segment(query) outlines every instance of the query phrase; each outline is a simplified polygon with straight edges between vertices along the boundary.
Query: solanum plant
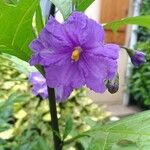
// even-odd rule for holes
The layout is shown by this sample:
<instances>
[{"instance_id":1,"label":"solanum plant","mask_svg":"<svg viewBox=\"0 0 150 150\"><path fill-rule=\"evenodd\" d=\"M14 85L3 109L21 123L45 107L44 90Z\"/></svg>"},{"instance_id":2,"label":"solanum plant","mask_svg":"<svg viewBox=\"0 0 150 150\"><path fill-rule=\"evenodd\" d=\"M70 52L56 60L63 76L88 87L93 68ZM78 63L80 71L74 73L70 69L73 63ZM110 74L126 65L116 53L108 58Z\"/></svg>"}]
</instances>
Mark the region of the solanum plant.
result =
<instances>
[{"instance_id":1,"label":"solanum plant","mask_svg":"<svg viewBox=\"0 0 150 150\"><path fill-rule=\"evenodd\" d=\"M126 127L131 134L135 134L135 138L142 134L141 132L130 128L132 124L125 124L126 120L122 122L110 124L103 127L96 126L88 131L75 136L70 139L66 139L72 129L72 122L70 118L66 120L66 127L64 133L60 133L57 115L56 102L60 103L66 100L74 89L77 89L85 86L96 92L101 93L105 92L107 88L112 93L117 92L119 84L119 77L117 71L117 60L119 56L119 51L123 48L126 50L130 57L133 64L138 68L145 60L145 54L116 44L107 44L104 42L105 28L110 28L115 31L122 25L129 24L136 24L150 28L150 16L141 16L126 18L102 25L87 17L84 13L85 9L95 0L52 0L51 11L50 17L44 20L48 20L44 25L43 21L39 0L28 0L10 1L0 0L0 52L15 56L24 61L29 62L30 65L35 65L38 71L38 72L30 74L29 80L33 85L33 93L49 100L50 112L52 120L51 125L54 138L54 144L55 150L61 150L63 146L72 142L79 138L86 136L87 138L96 132L100 134L100 143L94 142L98 150L99 149L109 149L115 147L118 141L121 145L134 146L138 146L136 139L132 140L130 135L129 135L120 131L125 139L120 138L120 135L117 134L117 129ZM55 6L59 9L64 18L64 22L61 24L54 18L55 14ZM113 140L113 144L111 145L108 137L112 138L112 134L115 134L117 141ZM142 114L135 116L135 120L140 122ZM144 131L143 135L146 141L150 136L146 136ZM147 113L143 113L143 118L147 119ZM132 118L128 118L128 122L130 122ZM147 124L142 123L146 126Z\"/></svg>"}]
</instances>

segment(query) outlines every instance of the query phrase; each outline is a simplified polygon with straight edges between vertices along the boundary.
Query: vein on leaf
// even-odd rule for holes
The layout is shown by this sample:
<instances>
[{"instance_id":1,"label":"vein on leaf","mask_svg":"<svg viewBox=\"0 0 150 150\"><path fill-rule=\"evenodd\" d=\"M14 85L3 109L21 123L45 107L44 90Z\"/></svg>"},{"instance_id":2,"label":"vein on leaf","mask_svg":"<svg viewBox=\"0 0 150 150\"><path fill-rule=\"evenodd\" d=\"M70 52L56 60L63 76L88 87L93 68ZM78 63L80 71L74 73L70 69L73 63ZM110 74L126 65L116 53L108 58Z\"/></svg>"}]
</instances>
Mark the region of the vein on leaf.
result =
<instances>
[{"instance_id":1,"label":"vein on leaf","mask_svg":"<svg viewBox=\"0 0 150 150\"><path fill-rule=\"evenodd\" d=\"M24 19L30 10L34 5L36 2L35 0L32 4L27 10L23 16L20 22L17 27L17 28L14 34L14 37L13 37L11 45L13 46L16 38L19 30Z\"/></svg>"}]
</instances>

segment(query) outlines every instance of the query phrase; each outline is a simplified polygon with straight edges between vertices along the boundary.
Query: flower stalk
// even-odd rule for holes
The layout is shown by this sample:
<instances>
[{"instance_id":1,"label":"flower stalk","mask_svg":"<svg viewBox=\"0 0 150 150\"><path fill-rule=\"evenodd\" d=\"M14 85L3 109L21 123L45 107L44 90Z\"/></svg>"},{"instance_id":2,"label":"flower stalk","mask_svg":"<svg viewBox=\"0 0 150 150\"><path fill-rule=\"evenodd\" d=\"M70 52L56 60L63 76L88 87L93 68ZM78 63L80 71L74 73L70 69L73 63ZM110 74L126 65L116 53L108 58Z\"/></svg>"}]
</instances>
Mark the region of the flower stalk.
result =
<instances>
[{"instance_id":1,"label":"flower stalk","mask_svg":"<svg viewBox=\"0 0 150 150\"><path fill-rule=\"evenodd\" d=\"M146 62L146 54L142 52L137 50L133 50L126 47L120 47L126 50L131 59L132 64L137 68L141 66L142 64Z\"/></svg>"},{"instance_id":2,"label":"flower stalk","mask_svg":"<svg viewBox=\"0 0 150 150\"><path fill-rule=\"evenodd\" d=\"M54 146L55 150L62 150L62 142L60 136L59 128L58 123L57 110L56 105L55 92L53 88L49 88L48 86L48 96L49 104L51 119L51 125L53 134Z\"/></svg>"},{"instance_id":3,"label":"flower stalk","mask_svg":"<svg viewBox=\"0 0 150 150\"><path fill-rule=\"evenodd\" d=\"M59 127L58 122L57 112L56 103L55 91L54 88L49 88L48 86L48 94L49 106L50 110L51 122L51 126L53 134L54 148L56 150L62 150L62 143L60 135ZM54 18L55 14L55 5L53 4L51 4L50 15L52 15Z\"/></svg>"}]
</instances>

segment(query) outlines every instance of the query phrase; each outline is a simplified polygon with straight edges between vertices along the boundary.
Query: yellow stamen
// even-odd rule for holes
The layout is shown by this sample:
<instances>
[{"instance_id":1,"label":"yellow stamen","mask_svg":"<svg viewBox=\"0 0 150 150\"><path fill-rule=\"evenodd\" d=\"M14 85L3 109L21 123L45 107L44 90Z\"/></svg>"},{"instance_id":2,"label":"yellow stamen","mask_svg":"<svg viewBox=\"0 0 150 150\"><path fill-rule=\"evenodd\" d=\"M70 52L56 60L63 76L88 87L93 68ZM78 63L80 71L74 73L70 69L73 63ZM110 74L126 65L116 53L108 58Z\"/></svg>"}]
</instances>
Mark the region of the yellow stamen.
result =
<instances>
[{"instance_id":1,"label":"yellow stamen","mask_svg":"<svg viewBox=\"0 0 150 150\"><path fill-rule=\"evenodd\" d=\"M73 53L72 51L72 56L71 57L74 61L78 61L80 57L80 53L79 49L74 49Z\"/></svg>"}]
</instances>

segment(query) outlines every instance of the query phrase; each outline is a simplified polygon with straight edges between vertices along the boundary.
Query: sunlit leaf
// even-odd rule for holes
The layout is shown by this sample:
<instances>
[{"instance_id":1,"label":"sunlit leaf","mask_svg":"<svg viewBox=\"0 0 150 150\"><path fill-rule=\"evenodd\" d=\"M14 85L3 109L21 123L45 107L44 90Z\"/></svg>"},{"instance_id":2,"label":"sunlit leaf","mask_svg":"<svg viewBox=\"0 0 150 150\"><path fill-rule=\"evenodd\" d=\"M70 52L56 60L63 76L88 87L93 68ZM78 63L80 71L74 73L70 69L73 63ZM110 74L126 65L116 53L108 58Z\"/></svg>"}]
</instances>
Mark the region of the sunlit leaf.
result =
<instances>
[{"instance_id":1,"label":"sunlit leaf","mask_svg":"<svg viewBox=\"0 0 150 150\"><path fill-rule=\"evenodd\" d=\"M4 0L6 4L10 5L14 5L15 6L16 5L18 1L16 0Z\"/></svg>"},{"instance_id":2,"label":"sunlit leaf","mask_svg":"<svg viewBox=\"0 0 150 150\"><path fill-rule=\"evenodd\" d=\"M98 150L111 149L115 150L116 147L123 147L127 149L133 148L134 149L143 149L148 147L149 145L150 147L149 139L150 141L150 111L144 111L146 112L139 113L139 114L124 118L119 121L112 123L107 124L109 125L104 125L93 130L89 131L89 135L92 137L91 140L88 145L89 145L88 150L92 150L93 146L94 148L94 150Z\"/></svg>"},{"instance_id":3,"label":"sunlit leaf","mask_svg":"<svg viewBox=\"0 0 150 150\"><path fill-rule=\"evenodd\" d=\"M42 119L44 120L42 121L50 122L51 121L51 117L49 113L48 113L44 115Z\"/></svg>"},{"instance_id":4,"label":"sunlit leaf","mask_svg":"<svg viewBox=\"0 0 150 150\"><path fill-rule=\"evenodd\" d=\"M18 58L11 55L5 54L3 54L0 58L2 57L3 58L10 60L12 63L13 61L12 66L13 68L17 70L21 73L24 73L27 77L29 74L29 73L38 71L37 70L34 66L30 66L29 63L22 60Z\"/></svg>"},{"instance_id":5,"label":"sunlit leaf","mask_svg":"<svg viewBox=\"0 0 150 150\"><path fill-rule=\"evenodd\" d=\"M117 31L119 28L120 27L124 25L132 24L141 26L145 27L150 28L150 15L146 15L148 16L141 16L131 17L125 18L118 20L108 23L107 23L103 26L107 29L112 29L113 31Z\"/></svg>"},{"instance_id":6,"label":"sunlit leaf","mask_svg":"<svg viewBox=\"0 0 150 150\"><path fill-rule=\"evenodd\" d=\"M9 138L13 137L14 128L13 130L13 128L2 132L0 132L0 138L3 139L11 139Z\"/></svg>"},{"instance_id":7,"label":"sunlit leaf","mask_svg":"<svg viewBox=\"0 0 150 150\"><path fill-rule=\"evenodd\" d=\"M21 109L20 111L15 114L14 113L14 117L18 119L22 119L26 117L27 116L27 112L25 110Z\"/></svg>"},{"instance_id":8,"label":"sunlit leaf","mask_svg":"<svg viewBox=\"0 0 150 150\"><path fill-rule=\"evenodd\" d=\"M64 139L68 136L71 131L73 127L73 121L71 117L72 116L69 116L66 121L65 128L63 135L63 139Z\"/></svg>"},{"instance_id":9,"label":"sunlit leaf","mask_svg":"<svg viewBox=\"0 0 150 150\"><path fill-rule=\"evenodd\" d=\"M76 9L79 11L84 11L96 0L75 0L76 5Z\"/></svg>"},{"instance_id":10,"label":"sunlit leaf","mask_svg":"<svg viewBox=\"0 0 150 150\"><path fill-rule=\"evenodd\" d=\"M19 0L18 4L15 6L11 5L7 5L4 1L5 0L0 0L0 51L6 53L16 56L23 60L28 61L30 57L31 53L30 49L28 47L29 43L35 38L35 35L33 31L32 24L32 19L35 12L36 8L38 5L38 0Z\"/></svg>"},{"instance_id":11,"label":"sunlit leaf","mask_svg":"<svg viewBox=\"0 0 150 150\"><path fill-rule=\"evenodd\" d=\"M36 16L35 17L36 23L36 27L38 34L39 34L41 30L44 26L44 22L43 22L41 8L39 3L36 10Z\"/></svg>"}]
</instances>

